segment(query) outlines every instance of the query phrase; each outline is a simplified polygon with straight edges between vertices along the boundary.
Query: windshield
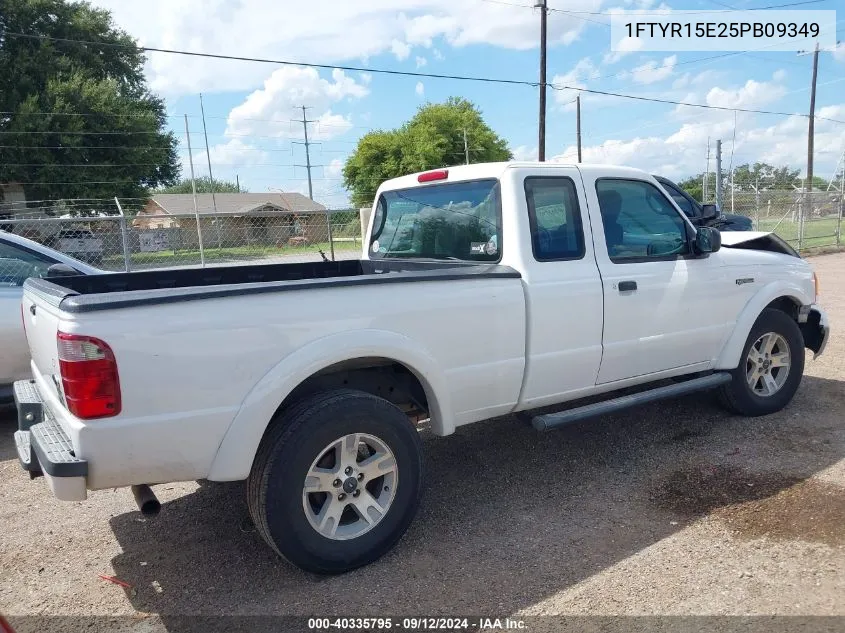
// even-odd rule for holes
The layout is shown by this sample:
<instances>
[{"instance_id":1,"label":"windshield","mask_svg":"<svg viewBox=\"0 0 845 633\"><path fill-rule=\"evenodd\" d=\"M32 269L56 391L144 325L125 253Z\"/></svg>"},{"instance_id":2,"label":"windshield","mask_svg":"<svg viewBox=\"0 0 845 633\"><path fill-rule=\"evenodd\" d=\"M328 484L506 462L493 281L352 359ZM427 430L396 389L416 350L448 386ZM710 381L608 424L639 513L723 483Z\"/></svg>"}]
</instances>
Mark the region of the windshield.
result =
<instances>
[{"instance_id":1,"label":"windshield","mask_svg":"<svg viewBox=\"0 0 845 633\"><path fill-rule=\"evenodd\" d=\"M375 212L370 248L370 258L425 258L474 261L498 261L500 257L501 211L500 188L497 179L482 180L433 185L410 189L384 192L380 197Z\"/></svg>"}]
</instances>

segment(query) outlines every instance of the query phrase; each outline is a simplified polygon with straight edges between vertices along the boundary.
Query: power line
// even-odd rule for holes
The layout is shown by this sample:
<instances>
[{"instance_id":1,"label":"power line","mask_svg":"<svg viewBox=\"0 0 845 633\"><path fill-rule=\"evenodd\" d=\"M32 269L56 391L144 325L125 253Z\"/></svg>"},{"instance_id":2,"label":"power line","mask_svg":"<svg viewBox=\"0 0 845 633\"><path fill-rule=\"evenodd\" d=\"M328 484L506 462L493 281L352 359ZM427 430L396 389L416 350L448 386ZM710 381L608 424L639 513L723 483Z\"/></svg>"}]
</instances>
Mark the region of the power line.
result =
<instances>
[{"instance_id":1,"label":"power line","mask_svg":"<svg viewBox=\"0 0 845 633\"><path fill-rule=\"evenodd\" d=\"M172 149L171 145L165 146L98 146L76 145L56 145L46 146L40 145L36 146L12 145L0 145L0 148L7 149L43 149L60 150L83 149L122 149L143 150Z\"/></svg>"},{"instance_id":2,"label":"power line","mask_svg":"<svg viewBox=\"0 0 845 633\"><path fill-rule=\"evenodd\" d=\"M133 48L143 51L227 60L299 66L326 69L336 69L370 73L377 73L402 76L434 78L538 87L539 82L486 77L441 74L336 65L256 58L148 47L136 47L132 45L91 41L7 32L5 36L119 48ZM546 84L557 91L570 90L642 101L726 111L732 111L783 116L799 116L808 117L807 114L793 113L778 111L741 108L686 102L571 86ZM815 118L840 123L845 121L821 117ZM804 4L825 0L807 0Z\"/></svg>"},{"instance_id":3,"label":"power line","mask_svg":"<svg viewBox=\"0 0 845 633\"><path fill-rule=\"evenodd\" d=\"M53 167L62 168L71 167L104 168L117 168L141 166L159 166L162 164L160 163L122 163L118 164L112 163L94 163L96 164L84 163L69 164L59 163L3 163L3 167Z\"/></svg>"},{"instance_id":4,"label":"power line","mask_svg":"<svg viewBox=\"0 0 845 633\"><path fill-rule=\"evenodd\" d=\"M743 9L715 9L707 11L703 11L685 12L686 15L695 15L720 14L741 11L766 10L821 3L828 0L801 0L803 1ZM611 13L603 11L586 11L559 9L548 7L547 11L568 14L611 16ZM481 0L484 2L495 4L532 9L535 8L531 5L508 2L501 0ZM628 15L666 15L667 11L657 11L637 10L637 13L632 12Z\"/></svg>"},{"instance_id":5,"label":"power line","mask_svg":"<svg viewBox=\"0 0 845 633\"><path fill-rule=\"evenodd\" d=\"M403 71L378 68L361 67L330 64L321 64L264 58L248 57L159 48L115 43L72 39L12 32L5 32L5 37L11 37L90 45L111 48L128 48L139 51L172 54L194 57L202 57L233 61L238 61L307 67L331 70L336 69L357 72L405 76L424 78L431 78L517 85L538 86L538 82L498 78Z\"/></svg>"},{"instance_id":6,"label":"power line","mask_svg":"<svg viewBox=\"0 0 845 633\"><path fill-rule=\"evenodd\" d=\"M154 131L83 131L61 130L47 130L43 131L0 131L0 134L5 135L43 134L76 135L134 135L149 134L156 135L161 133L158 130Z\"/></svg>"},{"instance_id":7,"label":"power line","mask_svg":"<svg viewBox=\"0 0 845 633\"><path fill-rule=\"evenodd\" d=\"M785 116L794 116L809 117L809 115L800 113L791 113L778 111L720 106L671 100L612 92L593 89L564 86L557 86L550 84L552 88L559 91L570 90L642 101L701 108L733 112L739 112ZM845 121L829 118L816 116L815 119L822 119L837 123L845 124Z\"/></svg>"}]
</instances>

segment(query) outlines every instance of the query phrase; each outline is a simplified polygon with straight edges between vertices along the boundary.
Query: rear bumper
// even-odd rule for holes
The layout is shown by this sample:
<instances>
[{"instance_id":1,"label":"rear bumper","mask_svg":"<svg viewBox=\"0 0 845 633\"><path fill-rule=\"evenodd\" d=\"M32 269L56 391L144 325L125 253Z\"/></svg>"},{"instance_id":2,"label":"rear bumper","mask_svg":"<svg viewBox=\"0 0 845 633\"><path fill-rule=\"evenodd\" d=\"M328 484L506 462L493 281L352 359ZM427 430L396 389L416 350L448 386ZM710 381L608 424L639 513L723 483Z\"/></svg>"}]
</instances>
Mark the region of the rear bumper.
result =
<instances>
[{"instance_id":1,"label":"rear bumper","mask_svg":"<svg viewBox=\"0 0 845 633\"><path fill-rule=\"evenodd\" d=\"M79 501L87 499L87 490L88 462L76 457L71 441L50 411L43 403L34 381L27 380L14 383L14 398L17 411L18 429L14 434L15 442L21 467L33 477L44 475L50 489L56 498L66 501Z\"/></svg>"}]
</instances>

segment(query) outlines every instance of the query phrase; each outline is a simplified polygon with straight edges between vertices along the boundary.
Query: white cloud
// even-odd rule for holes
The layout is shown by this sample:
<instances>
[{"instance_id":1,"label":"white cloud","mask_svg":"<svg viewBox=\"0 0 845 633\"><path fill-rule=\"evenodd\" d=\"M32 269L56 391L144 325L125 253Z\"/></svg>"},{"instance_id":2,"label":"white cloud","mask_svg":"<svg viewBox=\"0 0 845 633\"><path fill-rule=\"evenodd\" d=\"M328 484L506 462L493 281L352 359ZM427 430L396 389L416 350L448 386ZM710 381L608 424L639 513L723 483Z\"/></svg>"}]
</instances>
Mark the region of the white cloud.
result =
<instances>
[{"instance_id":1,"label":"white cloud","mask_svg":"<svg viewBox=\"0 0 845 633\"><path fill-rule=\"evenodd\" d=\"M632 38L627 36L620 40L615 51L611 51L605 54L603 60L603 64L608 65L614 64L630 53L635 52L641 49L643 45L643 41L638 38Z\"/></svg>"},{"instance_id":2,"label":"white cloud","mask_svg":"<svg viewBox=\"0 0 845 633\"><path fill-rule=\"evenodd\" d=\"M336 179L342 177L342 170L345 162L341 159L336 158L331 160L329 164L325 166L324 171L326 177L332 179Z\"/></svg>"},{"instance_id":3,"label":"white cloud","mask_svg":"<svg viewBox=\"0 0 845 633\"><path fill-rule=\"evenodd\" d=\"M663 59L661 64L654 60L648 62L632 69L630 74L634 82L642 84L649 84L661 81L669 77L673 72L677 59L676 54Z\"/></svg>"},{"instance_id":4,"label":"white cloud","mask_svg":"<svg viewBox=\"0 0 845 633\"><path fill-rule=\"evenodd\" d=\"M723 138L723 152L729 153L734 124L733 113L696 109L701 114L708 114L703 122L684 123L674 132L666 136L641 136L625 139L616 138L582 146L584 162L629 165L676 179L703 172L705 164L707 138L711 138L711 153L714 138ZM754 124L758 121L753 115L739 114L737 127L734 165L750 162L761 161L776 165L789 165L803 170L805 166L807 119L801 116L785 117L774 123ZM816 172L827 177L832 173L841 150L841 125L820 119L816 123L815 145L816 149ZM819 116L841 120L845 114L845 103L819 109ZM575 161L576 149L573 144L550 160L560 162Z\"/></svg>"},{"instance_id":5,"label":"white cloud","mask_svg":"<svg viewBox=\"0 0 845 633\"><path fill-rule=\"evenodd\" d=\"M274 0L148 0L142 3L123 0L94 0L94 5L110 10L116 23L148 46L254 57L323 63L358 61L388 52L402 59L407 58L414 47L431 48L434 58L438 59L444 46L456 47L480 44L518 50L529 50L538 46L536 13L521 7L483 3L479 0L355 0L327 0L322 3L293 3ZM243 91L260 86L267 73L267 67L261 64L156 53L149 53L146 69L151 88L166 96L200 92ZM562 13L549 20L548 40L550 46L574 42L586 28L597 29L596 25ZM603 0L579 0L577 10L598 10Z\"/></svg>"},{"instance_id":6,"label":"white cloud","mask_svg":"<svg viewBox=\"0 0 845 633\"><path fill-rule=\"evenodd\" d=\"M415 90L416 95L420 97L423 97L425 92L424 85L421 81L420 81L416 83Z\"/></svg>"},{"instance_id":7,"label":"white cloud","mask_svg":"<svg viewBox=\"0 0 845 633\"><path fill-rule=\"evenodd\" d=\"M297 137L301 135L301 126L292 121L302 115L296 109L303 105L310 107L309 118L316 118L315 139L327 139L340 135L353 125L346 117L331 112L330 105L349 99L359 99L367 95L369 90L363 83L359 83L339 70L333 70L331 80L323 79L315 69L287 66L274 71L264 82L263 88L253 92L239 105L232 109L228 117L225 135L229 137L250 136L269 136L281 138Z\"/></svg>"},{"instance_id":8,"label":"white cloud","mask_svg":"<svg viewBox=\"0 0 845 633\"><path fill-rule=\"evenodd\" d=\"M424 57L417 56L415 60L416 66L417 69L421 68L427 65L427 59Z\"/></svg>"},{"instance_id":9,"label":"white cloud","mask_svg":"<svg viewBox=\"0 0 845 633\"><path fill-rule=\"evenodd\" d=\"M759 82L749 79L742 87L734 89L723 89L719 87L714 87L708 91L705 101L708 105L715 105L734 108L758 109L781 98L787 92L783 85L767 82Z\"/></svg>"},{"instance_id":10,"label":"white cloud","mask_svg":"<svg viewBox=\"0 0 845 633\"><path fill-rule=\"evenodd\" d=\"M556 102L566 110L574 109L574 104L572 102L577 93L577 89L581 89L586 88L585 80L591 79L597 77L599 73L597 69L590 58L586 57L581 59L566 73L554 75L550 82L556 86L561 87L565 86L576 90L564 89L559 89L554 91L554 98Z\"/></svg>"},{"instance_id":11,"label":"white cloud","mask_svg":"<svg viewBox=\"0 0 845 633\"><path fill-rule=\"evenodd\" d=\"M433 49L432 50L432 54L436 60L441 61L443 61L445 58L441 51L439 49L435 48Z\"/></svg>"},{"instance_id":12,"label":"white cloud","mask_svg":"<svg viewBox=\"0 0 845 633\"><path fill-rule=\"evenodd\" d=\"M391 44L391 51L397 59L401 61L408 58L410 54L411 50L411 46L405 42L398 40L394 39Z\"/></svg>"},{"instance_id":13,"label":"white cloud","mask_svg":"<svg viewBox=\"0 0 845 633\"><path fill-rule=\"evenodd\" d=\"M782 81L786 78L787 74L785 70L783 69L778 69L773 73L772 78L775 81L781 82Z\"/></svg>"},{"instance_id":14,"label":"white cloud","mask_svg":"<svg viewBox=\"0 0 845 633\"><path fill-rule=\"evenodd\" d=\"M313 124L314 128L310 135L310 138L317 141L328 140L341 135L353 127L352 122L345 116L327 111L318 117Z\"/></svg>"},{"instance_id":15,"label":"white cloud","mask_svg":"<svg viewBox=\"0 0 845 633\"><path fill-rule=\"evenodd\" d=\"M520 145L512 150L515 161L536 161L538 158L538 146L534 146Z\"/></svg>"},{"instance_id":16,"label":"white cloud","mask_svg":"<svg viewBox=\"0 0 845 633\"><path fill-rule=\"evenodd\" d=\"M234 138L222 143L212 145L209 150L209 154L212 165L220 167L233 166L252 166L268 162L269 158L269 153L253 146L239 138ZM196 170L205 166L205 157L200 155L195 150L194 155L194 166ZM189 170L184 170L184 174L190 174Z\"/></svg>"}]
</instances>

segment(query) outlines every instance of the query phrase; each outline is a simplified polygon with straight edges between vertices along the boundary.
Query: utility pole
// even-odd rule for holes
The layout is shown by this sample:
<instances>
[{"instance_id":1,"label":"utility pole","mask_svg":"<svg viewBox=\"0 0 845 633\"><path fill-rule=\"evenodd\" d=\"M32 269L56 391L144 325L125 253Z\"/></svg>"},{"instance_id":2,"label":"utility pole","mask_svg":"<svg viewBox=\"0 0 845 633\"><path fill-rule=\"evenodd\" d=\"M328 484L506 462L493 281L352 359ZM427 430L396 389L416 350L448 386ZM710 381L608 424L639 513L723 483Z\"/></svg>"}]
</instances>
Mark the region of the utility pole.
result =
<instances>
[{"instance_id":1,"label":"utility pole","mask_svg":"<svg viewBox=\"0 0 845 633\"><path fill-rule=\"evenodd\" d=\"M310 146L314 143L310 143L308 139L308 123L315 122L312 120L308 120L306 117L307 106L301 106L302 112L302 119L300 120L303 125L304 137L304 142L299 142L295 141L292 143L305 145L306 165L308 184L309 198L313 201L313 193L311 172L312 166L310 160Z\"/></svg>"},{"instance_id":2,"label":"utility pole","mask_svg":"<svg viewBox=\"0 0 845 633\"><path fill-rule=\"evenodd\" d=\"M582 163L582 155L581 132L581 117L580 94L576 95L576 121L577 153L577 157L578 163Z\"/></svg>"},{"instance_id":3,"label":"utility pole","mask_svg":"<svg viewBox=\"0 0 845 633\"><path fill-rule=\"evenodd\" d=\"M469 153L467 138L467 132L465 127L463 130L463 138L465 158L465 164L468 165L470 164Z\"/></svg>"},{"instance_id":4,"label":"utility pole","mask_svg":"<svg viewBox=\"0 0 845 633\"><path fill-rule=\"evenodd\" d=\"M315 122L312 120L308 120L306 116L306 110L310 109L304 105L301 106L302 113L302 117L301 121L303 125L304 141L300 142L294 141L293 143L304 145L306 157L306 165L308 184L308 191L309 197L313 202L313 193L311 169L313 167L310 160L310 147L313 143L309 142L308 133L308 123ZM335 255L331 224L331 213L327 209L325 213L327 228L327 238L330 246L331 256L331 260L335 261Z\"/></svg>"},{"instance_id":5,"label":"utility pole","mask_svg":"<svg viewBox=\"0 0 845 633\"><path fill-rule=\"evenodd\" d=\"M706 203L708 198L707 197L709 190L709 179L710 157L710 140L709 135L707 141L706 164L706 168L704 173L702 187L703 185L702 198L702 203Z\"/></svg>"},{"instance_id":6,"label":"utility pole","mask_svg":"<svg viewBox=\"0 0 845 633\"><path fill-rule=\"evenodd\" d=\"M204 111L202 97L200 92L200 101L202 118L209 175L213 207L215 216L213 220L213 223L216 229L216 233L218 245L218 249L222 249L222 243L220 229L220 219L217 215L216 199L215 194L215 186L210 159L210 155Z\"/></svg>"},{"instance_id":7,"label":"utility pole","mask_svg":"<svg viewBox=\"0 0 845 633\"><path fill-rule=\"evenodd\" d=\"M187 114L185 114L185 123L186 137L189 153L189 159L193 197L193 202L195 214L195 219L197 227L198 242L202 267L205 266L204 252L200 219L198 212L197 199L192 152Z\"/></svg>"},{"instance_id":8,"label":"utility pole","mask_svg":"<svg viewBox=\"0 0 845 633\"><path fill-rule=\"evenodd\" d=\"M536 0L534 7L539 8L541 12L540 19L540 65L539 92L538 159L541 163L545 161L546 114L546 59L547 37L547 7L546 0Z\"/></svg>"},{"instance_id":9,"label":"utility pole","mask_svg":"<svg viewBox=\"0 0 845 633\"><path fill-rule=\"evenodd\" d=\"M239 176L240 175L236 174L236 184L237 192L240 193Z\"/></svg>"},{"instance_id":10,"label":"utility pole","mask_svg":"<svg viewBox=\"0 0 845 633\"><path fill-rule=\"evenodd\" d=\"M816 94L817 76L819 49L818 41L814 47L813 56L813 65L811 85L810 106L808 128L808 144L807 167L807 183L806 192L811 193L813 184L813 165L814 143L814 117Z\"/></svg>"},{"instance_id":11,"label":"utility pole","mask_svg":"<svg viewBox=\"0 0 845 633\"><path fill-rule=\"evenodd\" d=\"M721 140L717 140L716 143L716 203L721 211L722 205L722 161Z\"/></svg>"}]
</instances>

